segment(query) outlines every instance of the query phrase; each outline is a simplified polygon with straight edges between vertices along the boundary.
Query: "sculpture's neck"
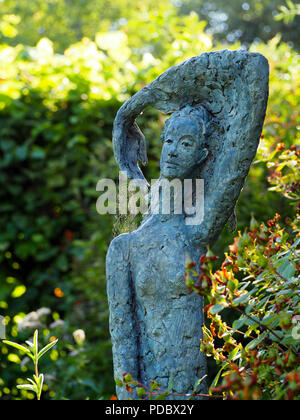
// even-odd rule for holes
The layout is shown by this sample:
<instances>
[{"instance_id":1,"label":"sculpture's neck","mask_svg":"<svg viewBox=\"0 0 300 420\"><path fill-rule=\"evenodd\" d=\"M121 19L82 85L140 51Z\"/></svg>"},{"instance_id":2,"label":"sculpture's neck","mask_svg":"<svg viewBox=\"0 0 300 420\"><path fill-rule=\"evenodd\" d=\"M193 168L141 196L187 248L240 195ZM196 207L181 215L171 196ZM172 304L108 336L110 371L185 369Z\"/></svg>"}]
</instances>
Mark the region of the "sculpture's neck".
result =
<instances>
[{"instance_id":1,"label":"sculpture's neck","mask_svg":"<svg viewBox=\"0 0 300 420\"><path fill-rule=\"evenodd\" d=\"M185 187L184 182L178 179L174 180L169 180L161 177L158 182L151 188L151 192L150 213L162 221L166 221L174 218L178 219L182 219L186 216L185 211L186 207L192 205L192 187L189 189Z\"/></svg>"}]
</instances>

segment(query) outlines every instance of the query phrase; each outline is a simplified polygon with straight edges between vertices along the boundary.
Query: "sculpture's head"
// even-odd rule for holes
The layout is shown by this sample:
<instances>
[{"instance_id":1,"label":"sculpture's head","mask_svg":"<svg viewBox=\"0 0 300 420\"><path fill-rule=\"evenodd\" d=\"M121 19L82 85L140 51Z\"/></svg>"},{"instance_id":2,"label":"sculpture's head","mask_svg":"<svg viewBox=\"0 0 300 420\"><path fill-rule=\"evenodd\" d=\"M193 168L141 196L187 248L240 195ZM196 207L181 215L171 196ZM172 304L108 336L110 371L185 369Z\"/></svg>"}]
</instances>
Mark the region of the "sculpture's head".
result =
<instances>
[{"instance_id":1,"label":"sculpture's head","mask_svg":"<svg viewBox=\"0 0 300 420\"><path fill-rule=\"evenodd\" d=\"M206 140L207 126L209 119L209 115L205 108L201 106L192 107L188 105L179 111L174 112L166 122L165 128L162 135L163 145L160 164L162 177L170 179L178 178L179 179L185 179L192 178L195 171L206 158L208 154L206 146Z\"/></svg>"}]
</instances>

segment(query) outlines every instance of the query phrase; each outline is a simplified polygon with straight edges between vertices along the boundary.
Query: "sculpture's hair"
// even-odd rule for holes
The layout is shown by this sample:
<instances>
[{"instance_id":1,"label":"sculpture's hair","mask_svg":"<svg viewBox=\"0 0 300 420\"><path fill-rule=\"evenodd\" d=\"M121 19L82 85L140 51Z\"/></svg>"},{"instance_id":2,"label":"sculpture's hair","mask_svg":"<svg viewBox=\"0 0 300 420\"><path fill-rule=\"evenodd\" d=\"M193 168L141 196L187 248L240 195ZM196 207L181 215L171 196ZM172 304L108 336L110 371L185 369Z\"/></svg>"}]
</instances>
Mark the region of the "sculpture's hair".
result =
<instances>
[{"instance_id":1,"label":"sculpture's hair","mask_svg":"<svg viewBox=\"0 0 300 420\"><path fill-rule=\"evenodd\" d=\"M170 117L166 120L164 129L161 135L162 142L165 138L165 134L171 122L175 119L182 118L182 117L190 119L196 123L199 127L199 129L206 138L209 130L209 125L211 117L208 111L201 105L192 106L188 105L181 109L172 113Z\"/></svg>"}]
</instances>

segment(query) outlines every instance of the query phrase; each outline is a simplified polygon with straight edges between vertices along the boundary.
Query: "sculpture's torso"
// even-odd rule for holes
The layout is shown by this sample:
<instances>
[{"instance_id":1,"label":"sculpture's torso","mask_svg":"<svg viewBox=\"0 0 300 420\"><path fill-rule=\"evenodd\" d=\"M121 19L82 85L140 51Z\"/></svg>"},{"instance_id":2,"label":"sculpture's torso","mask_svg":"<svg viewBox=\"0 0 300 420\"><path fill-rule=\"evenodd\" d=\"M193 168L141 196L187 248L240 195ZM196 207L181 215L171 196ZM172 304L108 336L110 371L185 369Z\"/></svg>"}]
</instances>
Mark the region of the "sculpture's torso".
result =
<instances>
[{"instance_id":1,"label":"sculpture's torso","mask_svg":"<svg viewBox=\"0 0 300 420\"><path fill-rule=\"evenodd\" d=\"M151 218L137 230L131 233L120 236L117 240L124 242L123 246L128 249L128 267L133 296L133 307L137 337L138 369L139 381L148 385L151 380L159 382L166 391L170 380L173 376L173 392L180 393L194 392L190 385L195 383L206 374L206 368L205 359L200 351L200 342L203 322L202 305L202 299L197 295L188 291L184 281L186 258L187 254L195 261L199 260L200 251L195 250L187 236L183 216L173 216L164 222L160 216Z\"/></svg>"}]
</instances>

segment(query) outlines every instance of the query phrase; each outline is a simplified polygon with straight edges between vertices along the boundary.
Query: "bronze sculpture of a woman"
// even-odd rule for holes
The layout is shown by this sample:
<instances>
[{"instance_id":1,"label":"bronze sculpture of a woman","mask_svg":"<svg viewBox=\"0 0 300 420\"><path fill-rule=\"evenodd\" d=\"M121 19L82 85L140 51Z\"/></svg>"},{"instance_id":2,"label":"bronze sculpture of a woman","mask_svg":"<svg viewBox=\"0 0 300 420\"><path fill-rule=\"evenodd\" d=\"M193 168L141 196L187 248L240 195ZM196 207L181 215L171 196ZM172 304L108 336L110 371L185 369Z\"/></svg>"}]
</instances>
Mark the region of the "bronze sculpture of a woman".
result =
<instances>
[{"instance_id":1,"label":"bronze sculpture of a woman","mask_svg":"<svg viewBox=\"0 0 300 420\"><path fill-rule=\"evenodd\" d=\"M268 62L263 56L243 51L226 51L206 53L171 68L128 100L120 109L115 119L113 137L115 157L122 171L126 171L130 178L144 179L137 162L147 163L145 139L134 119L148 106L153 106L166 114L171 114L164 129L161 162L161 179L204 179L204 218L200 224L190 225L186 223L186 214L151 214L136 231L118 236L111 243L107 257L107 286L110 311L110 329L112 338L115 376L121 378L123 373L130 372L133 378L146 385L154 379L166 390L171 377L173 385L172 393L187 394L193 391L194 384L206 374L206 360L200 349L203 321L202 298L188 291L184 282L186 255L196 261L216 239L233 212L235 205L256 152L265 115L268 95ZM122 387L117 387L118 399L128 399L131 395ZM206 392L204 380L198 392Z\"/></svg>"}]
</instances>

